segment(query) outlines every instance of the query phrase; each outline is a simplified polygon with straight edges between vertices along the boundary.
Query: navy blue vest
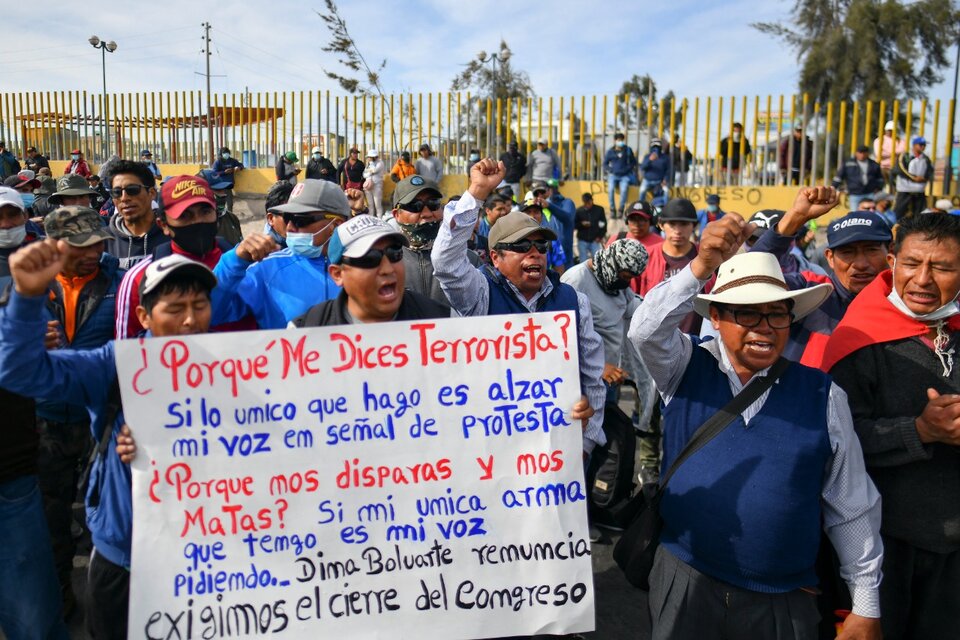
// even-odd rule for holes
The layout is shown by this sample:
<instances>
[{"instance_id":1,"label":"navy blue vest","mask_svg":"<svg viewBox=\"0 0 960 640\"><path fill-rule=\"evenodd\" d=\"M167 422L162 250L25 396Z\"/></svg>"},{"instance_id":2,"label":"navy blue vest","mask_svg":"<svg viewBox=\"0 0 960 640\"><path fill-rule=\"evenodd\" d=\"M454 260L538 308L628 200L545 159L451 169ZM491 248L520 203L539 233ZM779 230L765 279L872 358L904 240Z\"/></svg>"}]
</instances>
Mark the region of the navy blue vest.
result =
<instances>
[{"instance_id":1,"label":"navy blue vest","mask_svg":"<svg viewBox=\"0 0 960 640\"><path fill-rule=\"evenodd\" d=\"M771 390L760 412L746 425L740 416L678 469L667 486L660 507L664 522L661 542L670 552L702 573L736 586L758 592L784 592L818 583L814 567L820 539L822 484L831 449L827 427L828 402L831 379L819 371L792 362ZM673 399L663 410L663 470L668 468L697 428L732 398L728 380L712 354L695 343L691 359Z\"/></svg>"},{"instance_id":2,"label":"navy blue vest","mask_svg":"<svg viewBox=\"0 0 960 640\"><path fill-rule=\"evenodd\" d=\"M487 278L489 293L489 308L488 313L491 315L521 313L525 314L530 312L517 297L504 276L491 267L483 265L478 267ZM579 307L577 293L573 287L560 281L559 275L548 269L547 276L551 281L553 288L549 294L538 299L535 311L539 312L556 311L575 311L577 324L579 328Z\"/></svg>"}]
</instances>

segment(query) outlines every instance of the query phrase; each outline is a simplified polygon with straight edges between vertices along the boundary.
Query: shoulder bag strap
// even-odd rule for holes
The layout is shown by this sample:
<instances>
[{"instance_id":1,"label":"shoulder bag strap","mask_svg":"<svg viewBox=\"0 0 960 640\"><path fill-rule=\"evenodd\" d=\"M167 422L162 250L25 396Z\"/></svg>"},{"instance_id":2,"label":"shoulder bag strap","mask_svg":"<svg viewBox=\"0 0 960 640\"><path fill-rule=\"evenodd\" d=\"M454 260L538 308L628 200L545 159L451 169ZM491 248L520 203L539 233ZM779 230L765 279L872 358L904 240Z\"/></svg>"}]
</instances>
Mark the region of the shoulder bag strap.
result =
<instances>
[{"instance_id":1,"label":"shoulder bag strap","mask_svg":"<svg viewBox=\"0 0 960 640\"><path fill-rule=\"evenodd\" d=\"M679 466L728 426L732 421L772 386L789 365L789 361L781 357L771 368L766 376L755 379L745 387L721 409L698 428L676 459L672 464L660 484L658 493L662 493L667 483Z\"/></svg>"}]
</instances>

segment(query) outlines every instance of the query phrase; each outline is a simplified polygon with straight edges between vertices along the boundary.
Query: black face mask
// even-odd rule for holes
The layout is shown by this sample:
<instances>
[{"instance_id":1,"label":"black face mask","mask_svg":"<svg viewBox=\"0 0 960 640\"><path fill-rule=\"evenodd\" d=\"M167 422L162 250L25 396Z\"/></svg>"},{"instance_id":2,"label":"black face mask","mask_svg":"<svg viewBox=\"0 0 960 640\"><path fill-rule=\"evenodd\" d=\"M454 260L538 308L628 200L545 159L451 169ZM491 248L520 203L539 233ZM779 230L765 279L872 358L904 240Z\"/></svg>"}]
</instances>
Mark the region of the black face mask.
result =
<instances>
[{"instance_id":1,"label":"black face mask","mask_svg":"<svg viewBox=\"0 0 960 640\"><path fill-rule=\"evenodd\" d=\"M177 245L188 253L195 256L202 256L213 250L216 245L216 238L218 227L217 222L192 223L184 227L171 228L174 232L173 240Z\"/></svg>"},{"instance_id":2,"label":"black face mask","mask_svg":"<svg viewBox=\"0 0 960 640\"><path fill-rule=\"evenodd\" d=\"M398 223L401 229L410 242L410 248L416 250L427 248L432 245L433 241L438 235L442 221L438 221L408 224Z\"/></svg>"},{"instance_id":3,"label":"black face mask","mask_svg":"<svg viewBox=\"0 0 960 640\"><path fill-rule=\"evenodd\" d=\"M630 285L630 280L624 280L621 278L617 278L611 285L610 289L619 290L627 289Z\"/></svg>"}]
</instances>

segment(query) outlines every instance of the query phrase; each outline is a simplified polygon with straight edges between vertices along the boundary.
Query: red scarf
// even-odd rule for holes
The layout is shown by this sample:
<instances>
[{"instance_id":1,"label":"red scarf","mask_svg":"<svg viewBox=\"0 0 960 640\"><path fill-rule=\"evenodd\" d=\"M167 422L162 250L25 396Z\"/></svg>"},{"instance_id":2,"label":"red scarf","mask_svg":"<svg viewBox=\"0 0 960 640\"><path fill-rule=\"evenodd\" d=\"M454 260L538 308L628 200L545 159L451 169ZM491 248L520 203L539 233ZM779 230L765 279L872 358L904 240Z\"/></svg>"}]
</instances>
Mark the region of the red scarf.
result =
<instances>
[{"instance_id":1,"label":"red scarf","mask_svg":"<svg viewBox=\"0 0 960 640\"><path fill-rule=\"evenodd\" d=\"M874 344L879 344L912 337L924 336L931 330L927 324L904 315L886 298L892 291L893 270L887 270L882 272L866 287L858 294L848 308L843 318L831 335L826 345L821 369L827 373L838 362L855 351ZM947 320L947 328L952 331L960 331L960 315L956 315Z\"/></svg>"}]
</instances>

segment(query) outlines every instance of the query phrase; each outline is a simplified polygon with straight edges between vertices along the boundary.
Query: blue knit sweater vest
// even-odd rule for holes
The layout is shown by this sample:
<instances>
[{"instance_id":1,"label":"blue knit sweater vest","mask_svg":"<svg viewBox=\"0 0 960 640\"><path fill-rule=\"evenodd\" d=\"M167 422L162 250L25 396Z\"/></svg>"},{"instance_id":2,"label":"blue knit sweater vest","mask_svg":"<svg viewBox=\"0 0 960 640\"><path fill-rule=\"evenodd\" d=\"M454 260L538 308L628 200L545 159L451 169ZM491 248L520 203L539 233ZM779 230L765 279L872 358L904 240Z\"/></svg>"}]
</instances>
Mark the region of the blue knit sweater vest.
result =
<instances>
[{"instance_id":1,"label":"blue knit sweater vest","mask_svg":"<svg viewBox=\"0 0 960 640\"><path fill-rule=\"evenodd\" d=\"M479 267L487 279L489 294L489 315L521 313L529 313L528 309L522 304L508 284L505 277L497 271L489 267ZM576 290L570 285L560 282L559 276L553 270L547 270L547 276L551 281L553 288L551 292L537 301L536 312L557 311L576 311L577 321L579 327L579 308Z\"/></svg>"},{"instance_id":2,"label":"blue knit sweater vest","mask_svg":"<svg viewBox=\"0 0 960 640\"><path fill-rule=\"evenodd\" d=\"M673 554L702 573L722 581L752 591L775 593L817 584L814 566L820 540L822 483L831 450L826 422L831 378L819 371L792 362L769 394L759 413L746 425L741 415L679 468L668 484L660 506L664 522L661 543ZM663 409L664 471L676 458L695 430L732 398L729 381L712 354L697 344L673 400Z\"/></svg>"}]
</instances>

